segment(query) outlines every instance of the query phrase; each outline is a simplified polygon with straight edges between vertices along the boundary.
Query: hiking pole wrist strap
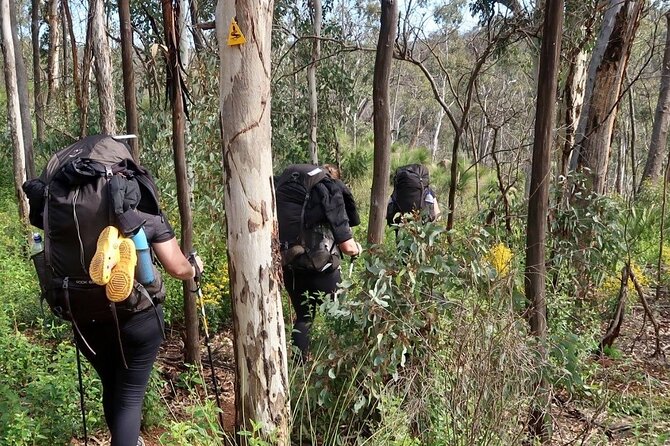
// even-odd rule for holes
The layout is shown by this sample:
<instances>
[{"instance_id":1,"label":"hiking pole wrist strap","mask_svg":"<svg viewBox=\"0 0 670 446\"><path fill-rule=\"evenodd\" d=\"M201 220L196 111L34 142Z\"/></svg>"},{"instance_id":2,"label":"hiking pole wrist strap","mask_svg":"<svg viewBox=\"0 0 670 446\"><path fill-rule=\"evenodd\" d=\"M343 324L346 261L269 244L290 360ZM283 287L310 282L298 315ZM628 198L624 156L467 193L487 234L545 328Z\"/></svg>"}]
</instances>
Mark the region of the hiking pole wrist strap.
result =
<instances>
[{"instance_id":1,"label":"hiking pole wrist strap","mask_svg":"<svg viewBox=\"0 0 670 446\"><path fill-rule=\"evenodd\" d=\"M198 252L194 251L189 254L188 258L187 258L189 262L194 269L194 275L193 279L195 280L199 288L199 282L202 275L202 272L198 265L197 261L196 260L197 253Z\"/></svg>"}]
</instances>

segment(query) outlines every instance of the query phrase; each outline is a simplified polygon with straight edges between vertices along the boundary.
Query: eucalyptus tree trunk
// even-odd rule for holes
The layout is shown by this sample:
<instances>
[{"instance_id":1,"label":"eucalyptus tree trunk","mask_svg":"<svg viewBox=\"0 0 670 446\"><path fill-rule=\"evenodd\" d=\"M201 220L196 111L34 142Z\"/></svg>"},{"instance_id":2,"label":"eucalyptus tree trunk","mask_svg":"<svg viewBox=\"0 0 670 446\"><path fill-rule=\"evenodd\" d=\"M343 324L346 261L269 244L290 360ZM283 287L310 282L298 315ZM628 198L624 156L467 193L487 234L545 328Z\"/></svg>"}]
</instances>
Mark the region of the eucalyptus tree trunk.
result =
<instances>
[{"instance_id":1,"label":"eucalyptus tree trunk","mask_svg":"<svg viewBox=\"0 0 670 446\"><path fill-rule=\"evenodd\" d=\"M445 113L444 109L440 107L435 118L435 127L432 140L431 149L431 161L435 163L437 154L439 147L439 138L441 130L443 120ZM446 76L443 76L442 89L442 95L444 96L446 88Z\"/></svg>"},{"instance_id":2,"label":"eucalyptus tree trunk","mask_svg":"<svg viewBox=\"0 0 670 446\"><path fill-rule=\"evenodd\" d=\"M38 142L44 141L44 120L42 88L42 80L40 64L41 57L39 32L40 24L40 0L31 0L31 35L32 45L33 67L33 85L36 128L36 135Z\"/></svg>"},{"instance_id":3,"label":"eucalyptus tree trunk","mask_svg":"<svg viewBox=\"0 0 670 446\"><path fill-rule=\"evenodd\" d=\"M552 132L555 120L555 104L563 22L564 0L547 0L539 62L537 101L528 211L525 280L525 294L529 303L528 316L532 335L538 338L536 395L531 407L529 425L531 435L546 444L550 441L551 435L550 407L551 403L550 387L542 371L548 364L547 337L546 267L545 247L547 228L548 196L552 147Z\"/></svg>"},{"instance_id":4,"label":"eucalyptus tree trunk","mask_svg":"<svg viewBox=\"0 0 670 446\"><path fill-rule=\"evenodd\" d=\"M398 74L396 78L396 84L395 86L393 103L391 115L391 145L397 140L399 131L400 123L403 117L402 115L398 119L396 118L397 112L398 98L400 87L400 78L401 70L398 70Z\"/></svg>"},{"instance_id":5,"label":"eucalyptus tree trunk","mask_svg":"<svg viewBox=\"0 0 670 446\"><path fill-rule=\"evenodd\" d=\"M322 12L321 0L310 0L310 6L312 11L313 29L314 37L312 41L312 45L311 62L308 68L307 74L310 94L310 128L309 151L312 164L318 164L318 148L317 141L318 119L318 99L316 75L318 61L320 57L321 47L320 36L321 38Z\"/></svg>"},{"instance_id":6,"label":"eucalyptus tree trunk","mask_svg":"<svg viewBox=\"0 0 670 446\"><path fill-rule=\"evenodd\" d=\"M28 204L27 199L22 189L22 185L26 181L24 140L22 130L20 103L16 72L16 58L13 40L10 14L10 0L0 0L0 11L1 43L4 66L4 75L7 99L8 119L8 126L13 147L13 170L15 191L18 203L19 217L24 224L28 225Z\"/></svg>"},{"instance_id":7,"label":"eucalyptus tree trunk","mask_svg":"<svg viewBox=\"0 0 670 446\"><path fill-rule=\"evenodd\" d=\"M630 173L631 171L632 193L633 197L635 196L637 181L637 172L636 149L637 129L635 109L635 106L633 98L634 86L629 84L627 98L628 96L630 130L628 150L630 152L631 168Z\"/></svg>"},{"instance_id":8,"label":"eucalyptus tree trunk","mask_svg":"<svg viewBox=\"0 0 670 446\"><path fill-rule=\"evenodd\" d=\"M48 81L47 104L51 103L55 90L59 89L59 77L60 79L59 66L60 68L58 47L60 40L60 29L58 25L58 8L59 0L47 0L47 21L49 28L49 42L47 64L47 76Z\"/></svg>"},{"instance_id":9,"label":"eucalyptus tree trunk","mask_svg":"<svg viewBox=\"0 0 670 446\"><path fill-rule=\"evenodd\" d=\"M118 0L119 20L121 39L122 67L126 123L126 133L138 135L138 124L137 103L135 89L135 73L133 63L133 37L130 19L130 0ZM140 156L138 142L138 138L133 138L128 141L132 151L133 158L139 162Z\"/></svg>"},{"instance_id":10,"label":"eucalyptus tree trunk","mask_svg":"<svg viewBox=\"0 0 670 446\"><path fill-rule=\"evenodd\" d=\"M562 144L562 149L560 152L558 176L566 177L568 174L568 168L570 156L575 143L575 134L577 125L581 114L585 91L587 52L581 48L576 48L568 55L568 70L563 93L563 100L561 106L561 123L559 133L559 140Z\"/></svg>"},{"instance_id":11,"label":"eucalyptus tree trunk","mask_svg":"<svg viewBox=\"0 0 670 446\"><path fill-rule=\"evenodd\" d=\"M69 0L61 0L64 13L64 21L67 20L67 31L69 36L69 40L71 48L72 62L72 84L75 96L75 103L80 114L82 104L80 83L79 66L78 47L74 32L71 12L69 6Z\"/></svg>"},{"instance_id":12,"label":"eucalyptus tree trunk","mask_svg":"<svg viewBox=\"0 0 670 446\"><path fill-rule=\"evenodd\" d=\"M375 61L373 80L373 104L374 114L373 118L374 136L374 157L373 178L370 203L370 213L368 229L368 243L377 245L383 241L388 189L390 165L391 131L389 100L389 77L393 60L393 54L398 18L398 0L381 0L381 9L380 28Z\"/></svg>"},{"instance_id":13,"label":"eucalyptus tree trunk","mask_svg":"<svg viewBox=\"0 0 670 446\"><path fill-rule=\"evenodd\" d=\"M179 39L179 60L183 70L187 72L190 61L190 57L189 42L187 30L187 13L189 13L189 0L179 0L179 10L177 26L177 35Z\"/></svg>"},{"instance_id":14,"label":"eucalyptus tree trunk","mask_svg":"<svg viewBox=\"0 0 670 446\"><path fill-rule=\"evenodd\" d=\"M68 85L68 78L69 74L68 59L69 58L67 44L68 37L67 30L67 19L63 4L65 0L61 0L61 4L59 10L60 15L61 33L62 42L61 46L62 64L61 74L62 72L61 82L63 93L63 98L62 105L64 113L67 117L68 113L69 97L70 97Z\"/></svg>"},{"instance_id":15,"label":"eucalyptus tree trunk","mask_svg":"<svg viewBox=\"0 0 670 446\"><path fill-rule=\"evenodd\" d=\"M628 138L628 124L624 123L623 127L619 133L619 145L617 153L615 183L615 191L620 195L625 197L626 189L625 185L626 183L626 170Z\"/></svg>"},{"instance_id":16,"label":"eucalyptus tree trunk","mask_svg":"<svg viewBox=\"0 0 670 446\"><path fill-rule=\"evenodd\" d=\"M162 0L162 10L167 51L167 81L171 104L172 114L172 142L181 228L181 249L187 255L193 251L193 223L190 203L191 193L188 180L185 145L185 125L184 98L181 86L181 72L178 62L180 41L176 31L176 24L178 19L175 15L172 0ZM184 315L186 329L184 351L186 363L196 364L200 363L199 346L199 326L196 297L192 290L196 289L193 280L183 281Z\"/></svg>"},{"instance_id":17,"label":"eucalyptus tree trunk","mask_svg":"<svg viewBox=\"0 0 670 446\"><path fill-rule=\"evenodd\" d=\"M105 13L103 0L90 0L89 6L89 10L91 25L92 48L93 52L97 91L98 92L100 116L100 128L102 133L111 135L116 134L116 120L115 122L116 108L114 99L111 63L105 23Z\"/></svg>"},{"instance_id":18,"label":"eucalyptus tree trunk","mask_svg":"<svg viewBox=\"0 0 670 446\"><path fill-rule=\"evenodd\" d=\"M20 107L20 112L23 138L25 155L25 165L27 177L31 179L35 177L35 173L33 147L33 137L30 98L28 87L27 72L22 50L21 42L18 37L17 14L14 0L10 0L10 21L13 45L15 56L15 65Z\"/></svg>"},{"instance_id":19,"label":"eucalyptus tree trunk","mask_svg":"<svg viewBox=\"0 0 670 446\"><path fill-rule=\"evenodd\" d=\"M668 133L668 128L670 124L670 12L666 12L665 16L666 20L666 39L661 76L660 89L657 106L655 112L651 139L647 158L644 170L641 179L641 187L645 180L655 181L660 175L664 157L666 152Z\"/></svg>"},{"instance_id":20,"label":"eucalyptus tree trunk","mask_svg":"<svg viewBox=\"0 0 670 446\"><path fill-rule=\"evenodd\" d=\"M590 187L592 191L602 195L605 191L607 171L612 133L620 97L621 88L633 41L639 24L641 11L644 5L644 0L608 0L601 28L589 67L584 105L578 127L575 146L570 163L570 169L589 168Z\"/></svg>"},{"instance_id":21,"label":"eucalyptus tree trunk","mask_svg":"<svg viewBox=\"0 0 670 446\"><path fill-rule=\"evenodd\" d=\"M273 0L219 0L216 12L217 33L220 62L220 115L222 119L222 146L225 177L225 200L228 255L233 313L234 343L237 376L235 393L237 430L251 430L251 422L260 423L263 439L275 434L276 444L286 446L290 445L289 426L290 416L286 342L283 312L279 285L281 281L278 248L278 230L274 197L271 140L271 41ZM228 26L235 17L248 43L232 46L227 45ZM245 446L249 439L241 436L240 440Z\"/></svg>"},{"instance_id":22,"label":"eucalyptus tree trunk","mask_svg":"<svg viewBox=\"0 0 670 446\"><path fill-rule=\"evenodd\" d=\"M194 48L196 56L204 49L203 36L200 27L198 26L199 22L199 11L198 4L197 0L190 0L189 4L193 38L194 44Z\"/></svg>"},{"instance_id":23,"label":"eucalyptus tree trunk","mask_svg":"<svg viewBox=\"0 0 670 446\"><path fill-rule=\"evenodd\" d=\"M88 120L90 109L90 83L91 67L93 59L92 40L92 22L90 19L87 25L86 40L82 60L81 84L77 87L80 93L81 104L79 109L80 113L80 137L83 137L87 135Z\"/></svg>"}]
</instances>

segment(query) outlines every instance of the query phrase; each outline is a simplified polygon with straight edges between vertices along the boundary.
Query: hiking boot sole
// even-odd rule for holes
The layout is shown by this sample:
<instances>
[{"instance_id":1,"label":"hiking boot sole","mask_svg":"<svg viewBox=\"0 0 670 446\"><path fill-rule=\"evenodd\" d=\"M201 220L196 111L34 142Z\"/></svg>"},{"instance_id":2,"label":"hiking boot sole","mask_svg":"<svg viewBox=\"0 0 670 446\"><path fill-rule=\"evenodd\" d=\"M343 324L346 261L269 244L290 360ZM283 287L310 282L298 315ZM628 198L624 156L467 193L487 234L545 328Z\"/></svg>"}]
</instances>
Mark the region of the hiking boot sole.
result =
<instances>
[{"instance_id":1,"label":"hiking boot sole","mask_svg":"<svg viewBox=\"0 0 670 446\"><path fill-rule=\"evenodd\" d=\"M111 276L109 281L106 285L106 294L109 300L113 302L119 302L124 300L129 297L134 285L134 280L135 268L137 261L137 255L133 241L127 238L122 238L119 244L119 260L112 270Z\"/></svg>"},{"instance_id":2,"label":"hiking boot sole","mask_svg":"<svg viewBox=\"0 0 670 446\"><path fill-rule=\"evenodd\" d=\"M119 260L119 254L118 250L119 244L119 236L118 229L113 226L107 226L100 234L98 238L96 251L89 266L89 274L93 282L99 285L104 285L109 282L113 268Z\"/></svg>"}]
</instances>

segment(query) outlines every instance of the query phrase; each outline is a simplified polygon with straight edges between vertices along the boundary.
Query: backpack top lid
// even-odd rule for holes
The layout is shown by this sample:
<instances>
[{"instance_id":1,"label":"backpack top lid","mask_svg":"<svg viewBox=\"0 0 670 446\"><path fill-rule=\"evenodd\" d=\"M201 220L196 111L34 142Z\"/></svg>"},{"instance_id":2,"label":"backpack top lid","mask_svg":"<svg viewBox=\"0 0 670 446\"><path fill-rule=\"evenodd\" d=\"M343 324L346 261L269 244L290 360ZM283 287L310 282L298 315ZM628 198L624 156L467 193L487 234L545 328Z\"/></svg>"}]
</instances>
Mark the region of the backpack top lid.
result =
<instances>
[{"instance_id":1,"label":"backpack top lid","mask_svg":"<svg viewBox=\"0 0 670 446\"><path fill-rule=\"evenodd\" d=\"M398 167L394 175L394 187L403 185L403 183L408 183L408 185L413 186L419 185L424 188L428 186L430 182L428 169L425 165L416 163Z\"/></svg>"},{"instance_id":2,"label":"backpack top lid","mask_svg":"<svg viewBox=\"0 0 670 446\"><path fill-rule=\"evenodd\" d=\"M124 142L116 139L110 135L91 135L83 138L53 155L47 164L40 178L47 185L58 171L69 162L77 158L90 159L100 162L106 165L110 165L132 158L129 146Z\"/></svg>"},{"instance_id":3,"label":"backpack top lid","mask_svg":"<svg viewBox=\"0 0 670 446\"><path fill-rule=\"evenodd\" d=\"M296 164L286 167L285 169L279 177L275 188L280 189L288 183L296 183L303 187L308 192L318 183L329 175L325 170L318 166L310 164Z\"/></svg>"}]
</instances>

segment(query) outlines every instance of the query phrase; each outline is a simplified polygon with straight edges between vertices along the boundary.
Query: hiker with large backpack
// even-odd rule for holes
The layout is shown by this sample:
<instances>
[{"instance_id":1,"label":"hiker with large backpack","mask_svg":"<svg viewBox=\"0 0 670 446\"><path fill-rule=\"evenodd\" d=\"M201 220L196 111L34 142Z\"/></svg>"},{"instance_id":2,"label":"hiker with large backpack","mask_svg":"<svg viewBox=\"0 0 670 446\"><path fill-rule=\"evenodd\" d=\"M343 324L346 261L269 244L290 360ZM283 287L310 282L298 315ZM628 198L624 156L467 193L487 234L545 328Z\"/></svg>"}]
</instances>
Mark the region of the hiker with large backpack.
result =
<instances>
[{"instance_id":1,"label":"hiker with large backpack","mask_svg":"<svg viewBox=\"0 0 670 446\"><path fill-rule=\"evenodd\" d=\"M151 260L151 252L171 276L184 281L199 276L203 269L202 261L196 256L187 257L182 253L172 228L160 208L157 189L149 172L134 162L128 144L109 135L97 135L83 138L52 156L40 177L25 183L24 188L29 199L31 223L44 231L44 251L33 255L43 297L56 316L71 322L77 347L90 362L100 377L103 389L102 399L105 419L111 434L111 446L131 446L144 444L140 436L142 405L151 370L164 336L162 303L166 296L160 273Z\"/></svg>"},{"instance_id":2,"label":"hiker with large backpack","mask_svg":"<svg viewBox=\"0 0 670 446\"><path fill-rule=\"evenodd\" d=\"M346 211L342 185L333 180L323 168L309 164L298 164L287 167L279 177L275 178L276 201L284 284L296 313L292 335L293 344L299 349L299 361L306 361L309 351L309 329L321 296L331 296L335 291L341 279L339 267L342 253L353 257L359 255L362 249L359 243L354 240L350 221Z\"/></svg>"},{"instance_id":3,"label":"hiker with large backpack","mask_svg":"<svg viewBox=\"0 0 670 446\"><path fill-rule=\"evenodd\" d=\"M393 178L393 191L388 203L386 218L389 226L395 225L399 223L403 214L420 212L422 222L431 221L435 221L440 215L440 211L438 202L434 192L430 186L429 172L427 167L421 164L412 164L403 166L397 168Z\"/></svg>"}]
</instances>

